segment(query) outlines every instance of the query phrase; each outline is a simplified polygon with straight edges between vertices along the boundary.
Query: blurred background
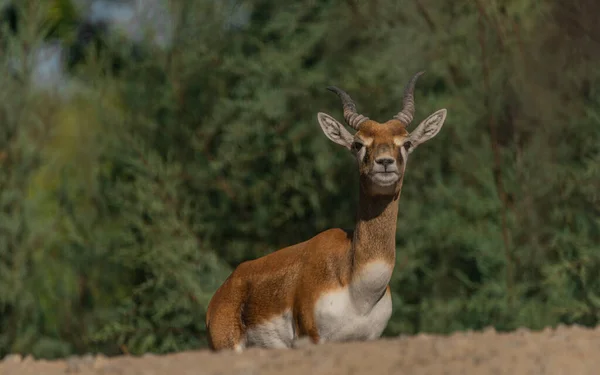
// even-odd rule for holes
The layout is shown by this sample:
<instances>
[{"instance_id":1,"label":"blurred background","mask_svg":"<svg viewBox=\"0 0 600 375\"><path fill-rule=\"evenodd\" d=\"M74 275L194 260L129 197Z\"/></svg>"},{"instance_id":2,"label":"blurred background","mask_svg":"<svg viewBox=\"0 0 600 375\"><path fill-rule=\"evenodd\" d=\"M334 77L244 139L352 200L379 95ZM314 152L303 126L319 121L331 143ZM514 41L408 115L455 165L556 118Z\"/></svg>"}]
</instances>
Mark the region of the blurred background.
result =
<instances>
[{"instance_id":1,"label":"blurred background","mask_svg":"<svg viewBox=\"0 0 600 375\"><path fill-rule=\"evenodd\" d=\"M348 91L363 114L383 122L400 110L403 86L416 71L425 70L416 87L416 124L440 107L449 109L443 131L411 158L404 184L397 230L397 263L392 282L394 313L384 335L449 332L493 326L502 331L568 324L596 325L600 316L600 47L599 4L593 0L460 0L449 2L433 0L295 0L171 0L0 0L0 357L13 352L49 359L90 352L113 354L165 353L206 347L204 313L210 297L237 264L309 238L330 227L352 228L357 202L357 167L348 152L325 138L315 118L321 110L343 119L339 99L324 87L334 84Z\"/></svg>"}]
</instances>

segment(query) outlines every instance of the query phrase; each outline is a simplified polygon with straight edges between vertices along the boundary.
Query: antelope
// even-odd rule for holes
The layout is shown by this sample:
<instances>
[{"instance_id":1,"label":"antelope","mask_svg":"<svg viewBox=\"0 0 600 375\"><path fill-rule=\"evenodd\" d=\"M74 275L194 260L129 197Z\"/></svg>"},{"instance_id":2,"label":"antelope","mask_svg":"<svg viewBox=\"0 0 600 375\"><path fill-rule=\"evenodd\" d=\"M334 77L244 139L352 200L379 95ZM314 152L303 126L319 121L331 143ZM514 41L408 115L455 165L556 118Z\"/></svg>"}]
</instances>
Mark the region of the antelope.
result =
<instances>
[{"instance_id":1,"label":"antelope","mask_svg":"<svg viewBox=\"0 0 600 375\"><path fill-rule=\"evenodd\" d=\"M326 87L341 99L344 118L347 124L357 132L353 135L336 119L323 112L318 112L317 119L326 138L349 150L357 160L359 172L359 202L354 230L328 229L303 242L288 246L261 257L239 264L214 294L208 306L205 320L210 350L217 351L226 349L239 352L250 347L275 348L295 348L301 343L318 344L326 342L373 340L381 336L392 314L392 301L389 283L395 264L398 205L408 157L419 145L432 138L439 132L445 120L447 112L445 108L436 111L424 120L410 134L406 128L414 120L414 90L417 79L424 72L417 72L404 87L402 110L385 123L376 122L357 112L354 102L346 92L335 86Z\"/></svg>"}]
</instances>

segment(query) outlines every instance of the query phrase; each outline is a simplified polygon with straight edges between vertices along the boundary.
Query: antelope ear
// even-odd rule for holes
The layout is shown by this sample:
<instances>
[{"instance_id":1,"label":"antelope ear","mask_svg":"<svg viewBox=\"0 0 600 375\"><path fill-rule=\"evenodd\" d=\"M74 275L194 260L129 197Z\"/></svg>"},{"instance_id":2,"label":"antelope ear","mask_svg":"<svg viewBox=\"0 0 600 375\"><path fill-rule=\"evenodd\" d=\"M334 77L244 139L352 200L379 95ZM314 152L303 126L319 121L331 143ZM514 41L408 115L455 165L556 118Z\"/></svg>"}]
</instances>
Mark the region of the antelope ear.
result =
<instances>
[{"instance_id":1,"label":"antelope ear","mask_svg":"<svg viewBox=\"0 0 600 375\"><path fill-rule=\"evenodd\" d=\"M317 117L320 125L327 138L336 143L343 146L349 150L354 138L350 132L339 122L331 116L323 112L319 112Z\"/></svg>"},{"instance_id":2,"label":"antelope ear","mask_svg":"<svg viewBox=\"0 0 600 375\"><path fill-rule=\"evenodd\" d=\"M444 108L437 111L432 114L420 123L418 126L409 136L410 145L408 149L409 153L413 151L417 146L429 140L439 133L444 123L448 111Z\"/></svg>"}]
</instances>

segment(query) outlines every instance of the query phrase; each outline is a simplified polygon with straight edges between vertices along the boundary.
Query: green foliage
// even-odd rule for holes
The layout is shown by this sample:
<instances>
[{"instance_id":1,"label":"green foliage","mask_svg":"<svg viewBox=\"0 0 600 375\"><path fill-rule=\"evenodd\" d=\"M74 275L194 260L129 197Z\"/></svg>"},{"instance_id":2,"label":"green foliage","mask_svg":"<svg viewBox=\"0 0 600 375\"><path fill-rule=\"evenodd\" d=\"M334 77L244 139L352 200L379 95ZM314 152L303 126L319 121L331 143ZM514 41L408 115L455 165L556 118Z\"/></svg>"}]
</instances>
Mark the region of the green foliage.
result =
<instances>
[{"instance_id":1,"label":"green foliage","mask_svg":"<svg viewBox=\"0 0 600 375\"><path fill-rule=\"evenodd\" d=\"M95 52L69 74L74 83L70 96L58 97L36 90L24 71L0 77L0 246L0 356L14 351L50 358L96 350L109 354L177 351L205 346L204 312L213 292L237 264L311 237L328 227L352 227L357 203L357 170L349 154L323 137L315 118L319 110L342 118L339 100L323 88L334 83L346 89L369 117L384 121L399 110L404 83L416 70L425 69L416 90L416 123L440 107L449 108L443 132L412 156L403 189L397 233L397 265L392 282L394 313L385 333L448 332L492 325L503 331L525 326L537 329L559 323L598 324L600 304L600 189L600 97L596 45L580 30L598 30L597 22L586 17L597 10L591 2L579 1L577 21L585 27L574 33L565 3L512 0L501 3L420 1L401 6L393 1L360 2L300 1L284 4L268 0L254 0L232 7L221 1L170 1L175 23L174 45L163 51L146 42L133 48L117 38L106 40L107 50ZM8 41L0 56L4 69L12 65L12 56L26 57L31 40L47 37L48 18L66 44L77 16L68 1L58 1L27 19L30 25ZM227 28L236 9L250 11L249 24ZM125 62L118 73L107 73L116 56Z\"/></svg>"}]
</instances>

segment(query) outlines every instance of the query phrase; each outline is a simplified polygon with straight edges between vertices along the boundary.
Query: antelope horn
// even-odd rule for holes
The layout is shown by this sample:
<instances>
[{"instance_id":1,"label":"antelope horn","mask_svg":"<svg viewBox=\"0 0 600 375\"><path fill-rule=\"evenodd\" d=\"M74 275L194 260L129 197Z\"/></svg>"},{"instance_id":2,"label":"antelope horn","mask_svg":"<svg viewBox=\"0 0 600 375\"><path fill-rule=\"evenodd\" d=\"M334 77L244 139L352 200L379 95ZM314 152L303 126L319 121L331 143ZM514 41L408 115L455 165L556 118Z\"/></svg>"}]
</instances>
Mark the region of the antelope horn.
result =
<instances>
[{"instance_id":1,"label":"antelope horn","mask_svg":"<svg viewBox=\"0 0 600 375\"><path fill-rule=\"evenodd\" d=\"M343 108L343 112L344 118L348 125L357 130L362 123L369 119L369 118L357 113L355 104L349 95L345 92L337 87L333 86L329 86L327 89L337 94L340 98L342 102Z\"/></svg>"},{"instance_id":2,"label":"antelope horn","mask_svg":"<svg viewBox=\"0 0 600 375\"><path fill-rule=\"evenodd\" d=\"M415 85L417 80L425 71L421 71L414 75L405 87L404 91L403 102L403 109L397 114L393 118L400 121L407 127L412 121L414 116L415 109L414 100L414 93Z\"/></svg>"}]
</instances>

